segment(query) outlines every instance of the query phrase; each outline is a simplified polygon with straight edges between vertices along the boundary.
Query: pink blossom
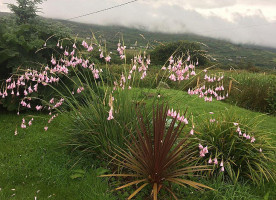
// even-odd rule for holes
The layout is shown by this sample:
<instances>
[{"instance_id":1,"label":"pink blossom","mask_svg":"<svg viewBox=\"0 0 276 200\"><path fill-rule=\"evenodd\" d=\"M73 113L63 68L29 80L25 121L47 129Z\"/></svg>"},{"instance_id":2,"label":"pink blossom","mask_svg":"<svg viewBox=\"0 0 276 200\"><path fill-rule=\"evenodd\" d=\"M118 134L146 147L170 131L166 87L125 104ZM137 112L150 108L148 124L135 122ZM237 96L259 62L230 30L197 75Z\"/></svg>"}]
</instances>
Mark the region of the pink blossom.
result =
<instances>
[{"instance_id":1,"label":"pink blossom","mask_svg":"<svg viewBox=\"0 0 276 200\"><path fill-rule=\"evenodd\" d=\"M255 142L255 138L253 137L251 137L251 143L254 143Z\"/></svg>"},{"instance_id":2,"label":"pink blossom","mask_svg":"<svg viewBox=\"0 0 276 200\"><path fill-rule=\"evenodd\" d=\"M171 113L170 108L167 113L167 116L171 116Z\"/></svg>"},{"instance_id":3,"label":"pink blossom","mask_svg":"<svg viewBox=\"0 0 276 200\"><path fill-rule=\"evenodd\" d=\"M217 158L214 158L214 164L218 164L218 162Z\"/></svg>"},{"instance_id":4,"label":"pink blossom","mask_svg":"<svg viewBox=\"0 0 276 200\"><path fill-rule=\"evenodd\" d=\"M182 123L183 121L185 125L186 124L187 126L188 122L187 118L186 117L185 119L183 115L184 120L183 118Z\"/></svg>"},{"instance_id":5,"label":"pink blossom","mask_svg":"<svg viewBox=\"0 0 276 200\"><path fill-rule=\"evenodd\" d=\"M205 157L205 155L201 149L200 153L200 157Z\"/></svg>"},{"instance_id":6,"label":"pink blossom","mask_svg":"<svg viewBox=\"0 0 276 200\"><path fill-rule=\"evenodd\" d=\"M54 98L53 98L48 102L51 104L55 103L54 102Z\"/></svg>"},{"instance_id":7,"label":"pink blossom","mask_svg":"<svg viewBox=\"0 0 276 200\"><path fill-rule=\"evenodd\" d=\"M46 127L45 125L44 130L47 131L48 129L47 125Z\"/></svg>"},{"instance_id":8,"label":"pink blossom","mask_svg":"<svg viewBox=\"0 0 276 200\"><path fill-rule=\"evenodd\" d=\"M222 167L224 166L223 159L220 164L221 168Z\"/></svg>"},{"instance_id":9,"label":"pink blossom","mask_svg":"<svg viewBox=\"0 0 276 200\"><path fill-rule=\"evenodd\" d=\"M224 167L221 167L221 171L224 172Z\"/></svg>"},{"instance_id":10,"label":"pink blossom","mask_svg":"<svg viewBox=\"0 0 276 200\"><path fill-rule=\"evenodd\" d=\"M74 50L69 54L72 56L74 56L75 52L75 50Z\"/></svg>"},{"instance_id":11,"label":"pink blossom","mask_svg":"<svg viewBox=\"0 0 276 200\"><path fill-rule=\"evenodd\" d=\"M201 149L202 151L203 147L200 143L199 145L199 149Z\"/></svg>"},{"instance_id":12,"label":"pink blossom","mask_svg":"<svg viewBox=\"0 0 276 200\"><path fill-rule=\"evenodd\" d=\"M105 58L106 63L107 62L110 62L111 58L109 55Z\"/></svg>"},{"instance_id":13,"label":"pink blossom","mask_svg":"<svg viewBox=\"0 0 276 200\"><path fill-rule=\"evenodd\" d=\"M77 93L81 93L81 89L79 87L77 90Z\"/></svg>"},{"instance_id":14,"label":"pink blossom","mask_svg":"<svg viewBox=\"0 0 276 200\"><path fill-rule=\"evenodd\" d=\"M100 58L103 58L104 56L102 51L100 54Z\"/></svg>"},{"instance_id":15,"label":"pink blossom","mask_svg":"<svg viewBox=\"0 0 276 200\"><path fill-rule=\"evenodd\" d=\"M56 61L52 56L51 64L52 62L52 65L56 65Z\"/></svg>"},{"instance_id":16,"label":"pink blossom","mask_svg":"<svg viewBox=\"0 0 276 200\"><path fill-rule=\"evenodd\" d=\"M22 130L23 129L27 128L26 127L26 126L23 122L21 125Z\"/></svg>"},{"instance_id":17,"label":"pink blossom","mask_svg":"<svg viewBox=\"0 0 276 200\"><path fill-rule=\"evenodd\" d=\"M93 49L92 45L90 45L87 50L89 52L93 50Z\"/></svg>"},{"instance_id":18,"label":"pink blossom","mask_svg":"<svg viewBox=\"0 0 276 200\"><path fill-rule=\"evenodd\" d=\"M5 81L8 83L12 82L11 81L11 78L9 78Z\"/></svg>"},{"instance_id":19,"label":"pink blossom","mask_svg":"<svg viewBox=\"0 0 276 200\"><path fill-rule=\"evenodd\" d=\"M216 121L215 119L210 119L211 124L212 123Z\"/></svg>"},{"instance_id":20,"label":"pink blossom","mask_svg":"<svg viewBox=\"0 0 276 200\"><path fill-rule=\"evenodd\" d=\"M86 48L87 49L88 48L88 44L84 41L82 42L82 46Z\"/></svg>"},{"instance_id":21,"label":"pink blossom","mask_svg":"<svg viewBox=\"0 0 276 200\"><path fill-rule=\"evenodd\" d=\"M194 129L191 129L190 134L193 135L194 135Z\"/></svg>"},{"instance_id":22,"label":"pink blossom","mask_svg":"<svg viewBox=\"0 0 276 200\"><path fill-rule=\"evenodd\" d=\"M208 148L206 147L208 146L204 147L202 151L203 151L204 154L207 154L208 152Z\"/></svg>"},{"instance_id":23,"label":"pink blossom","mask_svg":"<svg viewBox=\"0 0 276 200\"><path fill-rule=\"evenodd\" d=\"M43 107L44 106L38 105L37 104L36 109L37 111L41 110Z\"/></svg>"},{"instance_id":24,"label":"pink blossom","mask_svg":"<svg viewBox=\"0 0 276 200\"><path fill-rule=\"evenodd\" d=\"M113 114L113 109L111 108L109 112L109 115L107 119L108 120L114 119Z\"/></svg>"},{"instance_id":25,"label":"pink blossom","mask_svg":"<svg viewBox=\"0 0 276 200\"><path fill-rule=\"evenodd\" d=\"M32 121L31 119L28 123L29 127L30 126L32 125Z\"/></svg>"},{"instance_id":26,"label":"pink blossom","mask_svg":"<svg viewBox=\"0 0 276 200\"><path fill-rule=\"evenodd\" d=\"M208 163L211 164L212 164L212 160L210 156Z\"/></svg>"}]
</instances>

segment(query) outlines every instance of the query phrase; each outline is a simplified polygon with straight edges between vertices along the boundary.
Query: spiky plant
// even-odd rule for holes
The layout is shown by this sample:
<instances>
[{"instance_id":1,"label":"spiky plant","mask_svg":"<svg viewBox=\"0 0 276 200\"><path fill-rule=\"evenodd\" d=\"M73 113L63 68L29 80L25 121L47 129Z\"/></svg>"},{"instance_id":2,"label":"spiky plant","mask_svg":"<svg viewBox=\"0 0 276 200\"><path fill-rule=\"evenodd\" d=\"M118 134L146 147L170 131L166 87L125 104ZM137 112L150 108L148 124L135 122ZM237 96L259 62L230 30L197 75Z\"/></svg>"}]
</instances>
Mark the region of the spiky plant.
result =
<instances>
[{"instance_id":1,"label":"spiky plant","mask_svg":"<svg viewBox=\"0 0 276 200\"><path fill-rule=\"evenodd\" d=\"M137 110L137 115L138 125L135 134L131 132L131 139L126 141L128 150L124 150L119 147L115 149L115 156L113 156L114 163L127 169L129 173L123 174L115 174L103 175L100 177L110 177L114 176L119 177L131 177L136 179L115 189L117 190L125 188L129 186L141 184L127 199L131 199L140 191L148 185L152 186L153 199L157 200L157 196L162 187L166 190L176 199L178 199L167 183L174 183L182 186L189 185L197 189L201 190L204 188L212 189L212 188L196 182L189 180L189 177L192 177L194 172L208 170L208 166L189 166L194 160L195 152L189 148L188 135L187 133L183 138L179 139L180 134L182 135L185 124L178 122L176 118L172 120L169 126L167 126L167 115L168 107L163 105L158 105L153 107L153 114L152 120L144 120L141 110Z\"/></svg>"}]
</instances>

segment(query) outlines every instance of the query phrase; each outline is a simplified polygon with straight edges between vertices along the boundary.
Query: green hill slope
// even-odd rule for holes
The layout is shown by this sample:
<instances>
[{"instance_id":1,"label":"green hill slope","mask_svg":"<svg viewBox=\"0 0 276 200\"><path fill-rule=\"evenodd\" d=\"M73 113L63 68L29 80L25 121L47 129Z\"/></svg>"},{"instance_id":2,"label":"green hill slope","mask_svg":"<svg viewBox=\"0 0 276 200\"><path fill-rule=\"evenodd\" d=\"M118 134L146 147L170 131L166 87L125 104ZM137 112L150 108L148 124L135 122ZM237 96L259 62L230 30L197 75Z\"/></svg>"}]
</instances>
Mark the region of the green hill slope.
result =
<instances>
[{"instance_id":1,"label":"green hill slope","mask_svg":"<svg viewBox=\"0 0 276 200\"><path fill-rule=\"evenodd\" d=\"M119 39L123 35L126 46L130 47L134 47L137 40L137 47L145 47L149 43L153 46L157 45L161 42L170 42L174 41L183 40L193 41L205 44L206 46L203 45L203 48L208 51L211 56L222 66L229 66L243 65L245 68L249 66L256 66L261 68L265 68L276 69L276 49L259 46L250 45L234 44L228 41L224 40L210 38L193 34L170 34L154 32L149 32L144 30L140 30L133 28L129 28L117 26L105 26L86 24L66 21L62 20L58 20L58 21L71 28L73 32L83 38L91 37L91 32L96 33L97 36L99 36L109 45L116 45Z\"/></svg>"},{"instance_id":2,"label":"green hill slope","mask_svg":"<svg viewBox=\"0 0 276 200\"><path fill-rule=\"evenodd\" d=\"M215 39L198 35L185 33L186 34L170 34L154 32L150 32L143 30L143 27L140 29L117 26L104 26L74 22L62 20L50 19L45 19L53 23L59 22L73 30L72 31L73 35L77 35L84 38L90 38L93 33L104 42L106 42L108 47L115 48L118 41L123 35L125 44L128 47L140 47L145 48L149 44L153 47L161 43L182 40L194 41L205 44L207 46L202 46L214 59L213 61L221 67L228 68L232 66L234 67L241 66L244 68L249 68L253 66L256 66L260 68L276 69L276 48L271 48L259 46L239 44L235 44L225 40ZM0 13L0 17L10 15L9 13Z\"/></svg>"}]
</instances>

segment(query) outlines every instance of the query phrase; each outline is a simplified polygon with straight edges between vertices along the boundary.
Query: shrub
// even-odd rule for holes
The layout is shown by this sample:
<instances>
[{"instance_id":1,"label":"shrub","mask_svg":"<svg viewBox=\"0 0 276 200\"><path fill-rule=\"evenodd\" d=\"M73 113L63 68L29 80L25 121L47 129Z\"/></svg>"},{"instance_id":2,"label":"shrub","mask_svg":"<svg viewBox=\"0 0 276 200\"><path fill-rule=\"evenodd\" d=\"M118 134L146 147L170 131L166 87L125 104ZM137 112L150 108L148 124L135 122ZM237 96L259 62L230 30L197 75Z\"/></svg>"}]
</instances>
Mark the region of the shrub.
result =
<instances>
[{"instance_id":1,"label":"shrub","mask_svg":"<svg viewBox=\"0 0 276 200\"><path fill-rule=\"evenodd\" d=\"M119 145L121 148L125 148L125 144L124 140L129 137L129 132L126 130L132 130L136 123L135 107L138 102L133 92L129 90L122 90L114 92L111 98L115 99L112 106L114 107L113 120L107 120L109 110L108 103L109 98L105 92L102 96L88 94L87 96L82 95L79 102L83 102L82 106L77 102L74 109L70 105L70 110L76 110L76 112L69 112L68 119L70 123L68 126L69 134L71 134L72 141L70 143L74 148L82 152L86 156L95 155L102 158L105 156L105 152L110 153L112 148Z\"/></svg>"},{"instance_id":2,"label":"shrub","mask_svg":"<svg viewBox=\"0 0 276 200\"><path fill-rule=\"evenodd\" d=\"M136 79L141 80L146 76L146 71L150 62L146 56L137 55L134 59L136 63L135 69L131 66L132 72L130 73L126 65L120 68L120 75L116 76L110 73L110 67L107 63L110 58L103 47L94 39L89 46L84 40L81 45L76 41L71 46L64 47L64 52L58 57L52 56L51 60L48 65L42 65L41 69L37 70L30 68L19 72L6 80L4 87L0 89L0 95L4 101L8 102L16 96L20 99L18 111L33 109L49 113L49 124L60 114L68 115L68 120L65 120L69 130L73 137L72 146L85 152L101 155L105 152L109 152L113 145L116 145L124 148L124 138L129 137L126 128L131 130L133 125L136 121L135 109L139 92L132 92L132 87ZM105 66L97 66L89 59L89 55L93 49L93 46L102 50L96 54L107 62ZM21 127L26 129L28 124L32 125L32 118L26 126L26 121L23 117ZM42 91L51 91L49 99ZM125 56L121 50L124 47L119 47L120 51L120 56ZM60 43L56 43L56 48L60 49ZM48 125L43 128L47 131Z\"/></svg>"},{"instance_id":3,"label":"shrub","mask_svg":"<svg viewBox=\"0 0 276 200\"><path fill-rule=\"evenodd\" d=\"M204 51L200 50L200 45L199 43L184 41L179 41L177 42L172 42L157 46L155 49L150 52L152 59L152 64L157 65L164 65L168 60L171 55L174 55L174 57L187 57L188 55L192 55L191 59L195 64L197 61L201 63L201 65L206 65L208 61L206 57L206 53Z\"/></svg>"},{"instance_id":4,"label":"shrub","mask_svg":"<svg viewBox=\"0 0 276 200\"><path fill-rule=\"evenodd\" d=\"M252 110L269 113L273 114L273 106L271 100L273 100L273 96L276 92L275 87L273 87L276 83L276 76L272 74L251 73L247 72L240 71L236 72L228 72L227 75L233 79L233 84L231 92L227 101L236 104L241 107Z\"/></svg>"},{"instance_id":5,"label":"shrub","mask_svg":"<svg viewBox=\"0 0 276 200\"><path fill-rule=\"evenodd\" d=\"M275 85L269 88L268 96L266 100L268 104L268 112L271 114L276 115L276 89Z\"/></svg>"},{"instance_id":6,"label":"shrub","mask_svg":"<svg viewBox=\"0 0 276 200\"><path fill-rule=\"evenodd\" d=\"M213 171L209 175L217 177L219 176L228 177L235 183L240 177L252 180L253 183L258 184L263 184L265 180L271 180L275 181L276 172L275 169L275 148L269 143L270 139L268 137L267 133L257 129L258 119L254 118L250 120L231 112L230 110L226 110L225 114L220 114L215 120L214 118L202 120L202 122L199 126L199 132L194 141L199 156L199 163L204 164L208 164L213 167ZM204 146L209 149L204 151Z\"/></svg>"},{"instance_id":7,"label":"shrub","mask_svg":"<svg viewBox=\"0 0 276 200\"><path fill-rule=\"evenodd\" d=\"M158 105L153 108L152 120L145 120L139 109L137 113L137 119L139 123L135 132L132 132L130 139L126 140L126 144L129 150L124 150L119 147L115 148L115 156L112 156L115 164L123 167L129 170L125 173L119 174L102 175L102 177L110 176L129 177L135 178L137 179L115 189L118 190L136 184L142 184L127 198L129 199L133 198L138 192L148 185L151 185L152 189L153 199L157 200L157 196L160 190L163 189L167 190L176 200L177 198L167 183L174 183L183 186L188 185L198 189L206 188L211 189L211 188L202 184L189 180L189 177L192 177L194 172L196 172L208 170L206 166L191 166L190 163L194 161L194 156L196 152L189 148L188 135L187 133L184 138L178 139L183 130L185 123L177 122L177 117L174 118L167 129L167 115L168 107Z\"/></svg>"}]
</instances>

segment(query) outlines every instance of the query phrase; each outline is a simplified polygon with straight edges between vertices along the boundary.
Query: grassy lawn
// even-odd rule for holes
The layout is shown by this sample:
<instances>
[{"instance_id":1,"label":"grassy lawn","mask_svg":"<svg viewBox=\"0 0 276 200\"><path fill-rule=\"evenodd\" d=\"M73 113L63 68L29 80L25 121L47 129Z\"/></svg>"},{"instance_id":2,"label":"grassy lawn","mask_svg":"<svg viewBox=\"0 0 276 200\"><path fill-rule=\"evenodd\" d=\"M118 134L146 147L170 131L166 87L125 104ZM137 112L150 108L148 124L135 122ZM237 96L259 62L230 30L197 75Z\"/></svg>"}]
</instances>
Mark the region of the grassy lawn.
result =
<instances>
[{"instance_id":1,"label":"grassy lawn","mask_svg":"<svg viewBox=\"0 0 276 200\"><path fill-rule=\"evenodd\" d=\"M33 126L25 130L20 129L17 136L14 135L15 124L21 122L21 117L14 115L0 115L0 192L0 199L16 199L20 200L27 199L34 199L35 195L39 199L104 199L116 199L111 197L107 183L104 179L97 178L97 171L93 166L93 162L85 169L78 165L73 167L72 156L64 145L63 145L67 138L59 125L59 121L54 122L46 133L43 129L45 122L34 121ZM74 174L76 169L84 169L85 173L83 178L71 180L70 176Z\"/></svg>"},{"instance_id":2,"label":"grassy lawn","mask_svg":"<svg viewBox=\"0 0 276 200\"><path fill-rule=\"evenodd\" d=\"M234 112L238 115L242 116L246 116L247 118L252 119L257 118L260 122L259 127L271 133L271 135L276 141L276 117L266 115L262 113L255 112L235 106L227 104L223 102L219 101L208 102L204 102L204 99L201 99L195 96L190 96L185 92L174 90L167 90L163 89L165 90L161 90L161 95L164 94L164 98L169 101L171 106L176 109L185 110L187 107L189 112L193 113L196 119L200 120L200 116L205 115L209 115L208 112L214 112L214 117L221 112L225 112L226 109L232 110Z\"/></svg>"},{"instance_id":3,"label":"grassy lawn","mask_svg":"<svg viewBox=\"0 0 276 200\"><path fill-rule=\"evenodd\" d=\"M100 170L96 167L99 161L91 162L84 161L74 165L75 161L75 155L71 153L70 149L64 145L69 139L60 123L63 118L58 118L49 126L49 130L46 133L43 128L46 121L34 119L33 126L26 130L18 129L18 135L14 136L15 124L20 124L22 116L7 114L0 114L0 199L16 199L20 200L25 199L58 199L73 199L71 200L86 199L104 200L113 199L124 199L124 197L118 197L116 192L112 192L113 187L108 183L107 179L97 178ZM261 121L260 128L270 132L274 142L276 139L276 118L247 110L221 102L211 102L207 103L202 99L195 97L190 97L184 92L173 90L161 90L161 97L168 100L172 108L184 110L187 106L196 119L200 120L200 116L204 115L208 115L208 112L215 112L214 117L217 113L222 112L226 109L232 109L239 115L243 115L252 119L258 117ZM204 193L196 191L192 189L182 189L179 193L181 199L276 199L275 184L267 184L265 188L256 188L247 183L239 183L235 186L226 183L203 181L218 190L216 192L208 191ZM83 170L84 177L72 179L71 176L76 174L76 170ZM157 93L157 90L145 90L145 92Z\"/></svg>"}]
</instances>

